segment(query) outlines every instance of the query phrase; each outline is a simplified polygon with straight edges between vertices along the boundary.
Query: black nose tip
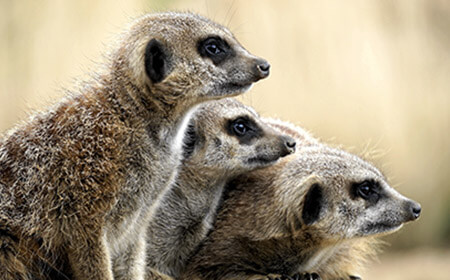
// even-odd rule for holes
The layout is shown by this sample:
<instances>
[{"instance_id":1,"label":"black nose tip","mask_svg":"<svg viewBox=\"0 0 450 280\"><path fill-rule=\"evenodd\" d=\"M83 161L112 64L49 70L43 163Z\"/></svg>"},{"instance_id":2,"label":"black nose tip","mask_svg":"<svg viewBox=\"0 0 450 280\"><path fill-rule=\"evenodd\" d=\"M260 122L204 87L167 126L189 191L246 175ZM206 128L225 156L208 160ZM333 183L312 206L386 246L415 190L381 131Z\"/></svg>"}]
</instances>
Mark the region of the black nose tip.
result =
<instances>
[{"instance_id":1,"label":"black nose tip","mask_svg":"<svg viewBox=\"0 0 450 280\"><path fill-rule=\"evenodd\" d=\"M288 140L286 142L286 146L290 149L292 153L295 152L296 144L295 140L293 139Z\"/></svg>"},{"instance_id":2,"label":"black nose tip","mask_svg":"<svg viewBox=\"0 0 450 280\"><path fill-rule=\"evenodd\" d=\"M287 136L283 136L284 145L286 152L283 156L294 153L296 149L296 140L291 137Z\"/></svg>"},{"instance_id":3,"label":"black nose tip","mask_svg":"<svg viewBox=\"0 0 450 280\"><path fill-rule=\"evenodd\" d=\"M421 212L421 208L420 204L416 203L414 203L411 208L412 213L414 218L415 219L419 218Z\"/></svg>"},{"instance_id":4,"label":"black nose tip","mask_svg":"<svg viewBox=\"0 0 450 280\"><path fill-rule=\"evenodd\" d=\"M261 78L265 78L269 75L270 71L270 65L267 61L263 60L259 60L261 61L258 61L256 66L258 73L259 77Z\"/></svg>"},{"instance_id":5,"label":"black nose tip","mask_svg":"<svg viewBox=\"0 0 450 280\"><path fill-rule=\"evenodd\" d=\"M409 211L408 219L410 220L414 220L418 219L421 213L421 205L415 201L409 200L406 205L408 207L405 209L408 213Z\"/></svg>"}]
</instances>

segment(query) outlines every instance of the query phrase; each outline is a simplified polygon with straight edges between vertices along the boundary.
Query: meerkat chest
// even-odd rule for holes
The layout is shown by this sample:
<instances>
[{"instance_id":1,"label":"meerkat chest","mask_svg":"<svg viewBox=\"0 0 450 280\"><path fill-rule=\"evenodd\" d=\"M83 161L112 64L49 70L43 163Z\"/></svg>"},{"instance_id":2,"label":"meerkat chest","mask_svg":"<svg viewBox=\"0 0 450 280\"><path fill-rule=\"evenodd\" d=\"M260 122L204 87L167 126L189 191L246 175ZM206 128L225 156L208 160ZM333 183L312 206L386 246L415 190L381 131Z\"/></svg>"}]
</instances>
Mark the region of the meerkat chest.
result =
<instances>
[{"instance_id":1,"label":"meerkat chest","mask_svg":"<svg viewBox=\"0 0 450 280\"><path fill-rule=\"evenodd\" d=\"M118 198L116 205L108 217L107 239L113 256L119 254L132 243L136 241L144 232L150 218L160 202L161 198L167 191L174 180L181 160L181 149L174 149L170 139L159 139L156 141L147 136L143 136L130 150L128 159L126 163L126 169L127 176Z\"/></svg>"}]
</instances>

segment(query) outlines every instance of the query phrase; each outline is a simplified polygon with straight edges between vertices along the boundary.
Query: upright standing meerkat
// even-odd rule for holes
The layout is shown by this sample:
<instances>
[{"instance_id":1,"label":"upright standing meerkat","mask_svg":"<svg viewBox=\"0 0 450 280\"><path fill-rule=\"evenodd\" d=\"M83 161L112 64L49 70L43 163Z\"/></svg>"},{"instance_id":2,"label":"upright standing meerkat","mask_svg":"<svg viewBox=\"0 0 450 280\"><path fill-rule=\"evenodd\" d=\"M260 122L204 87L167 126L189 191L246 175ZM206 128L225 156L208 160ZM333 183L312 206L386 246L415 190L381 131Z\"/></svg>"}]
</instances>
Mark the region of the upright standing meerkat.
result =
<instances>
[{"instance_id":1,"label":"upright standing meerkat","mask_svg":"<svg viewBox=\"0 0 450 280\"><path fill-rule=\"evenodd\" d=\"M205 103L195 112L186 132L184 150L184 157L180 170L172 188L167 192L149 225L147 235L148 245L147 249L148 279L159 279L155 276L159 272L176 278L184 267L186 261L211 229L224 186L229 179L246 172L274 164L278 159L294 152L296 143L292 137L284 135L276 130L264 124L254 110L233 99L228 98L223 100Z\"/></svg>"},{"instance_id":2,"label":"upright standing meerkat","mask_svg":"<svg viewBox=\"0 0 450 280\"><path fill-rule=\"evenodd\" d=\"M228 186L213 229L201 246L199 250L189 261L180 279L292 279L310 279L339 280L360 279L357 275L361 264L373 251L374 237L390 233L400 228L403 223L419 218L421 209L419 204L402 196L389 186L381 172L369 163L352 154L320 144L311 139L309 135L302 136L302 130L292 131L305 140L306 145L302 145L302 141L298 140L297 151L294 157L287 157L275 165L263 170L259 170L240 176L231 182ZM283 127L282 131L289 131L294 127ZM280 127L281 122L274 122L273 127Z\"/></svg>"},{"instance_id":3,"label":"upright standing meerkat","mask_svg":"<svg viewBox=\"0 0 450 280\"><path fill-rule=\"evenodd\" d=\"M195 105L204 101L242 94L255 82L269 75L269 66L267 62L248 53L225 27L195 14L166 12L146 15L136 20L120 38L117 47L109 54L105 69L101 74L93 75L92 79L48 111L37 115L25 124L16 127L0 140L0 240L16 240L20 243L39 244L39 252L30 252L31 259L26 264L20 263L24 255L17 255L11 260L10 248L0 247L0 260L9 264L0 263L0 274L7 279L16 279L14 272L5 268L16 262L25 267L43 263L57 271L61 262L74 279L113 279L112 260L123 254L128 254L127 272L123 279L142 279L144 274L146 234L147 223L158 200L172 183L181 158L181 142L189 113Z\"/></svg>"}]
</instances>

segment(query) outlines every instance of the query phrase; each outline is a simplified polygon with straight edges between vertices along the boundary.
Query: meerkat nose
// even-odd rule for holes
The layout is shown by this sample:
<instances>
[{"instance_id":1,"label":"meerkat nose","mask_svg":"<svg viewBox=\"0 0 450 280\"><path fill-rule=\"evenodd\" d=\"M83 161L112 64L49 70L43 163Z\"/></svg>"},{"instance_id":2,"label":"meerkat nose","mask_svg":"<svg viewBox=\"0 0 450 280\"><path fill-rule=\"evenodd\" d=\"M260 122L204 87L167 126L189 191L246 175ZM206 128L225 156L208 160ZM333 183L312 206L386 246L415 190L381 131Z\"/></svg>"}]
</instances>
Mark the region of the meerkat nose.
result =
<instances>
[{"instance_id":1,"label":"meerkat nose","mask_svg":"<svg viewBox=\"0 0 450 280\"><path fill-rule=\"evenodd\" d=\"M410 201L408 204L410 213L411 215L411 220L415 220L419 218L421 211L421 205L418 203L414 201Z\"/></svg>"},{"instance_id":2,"label":"meerkat nose","mask_svg":"<svg viewBox=\"0 0 450 280\"><path fill-rule=\"evenodd\" d=\"M265 78L269 75L270 71L270 64L266 61L261 59L261 60L258 61L256 66L258 73L259 77L261 78Z\"/></svg>"},{"instance_id":3,"label":"meerkat nose","mask_svg":"<svg viewBox=\"0 0 450 280\"><path fill-rule=\"evenodd\" d=\"M284 146L286 150L284 155L283 156L294 153L296 148L296 140L289 136L282 136L282 138L284 142Z\"/></svg>"},{"instance_id":4,"label":"meerkat nose","mask_svg":"<svg viewBox=\"0 0 450 280\"><path fill-rule=\"evenodd\" d=\"M421 208L420 204L416 203L416 205L412 207L412 212L415 219L417 219L420 215L421 212Z\"/></svg>"},{"instance_id":5,"label":"meerkat nose","mask_svg":"<svg viewBox=\"0 0 450 280\"><path fill-rule=\"evenodd\" d=\"M287 139L286 144L286 145L291 151L291 153L295 152L296 144L295 140L291 138L292 139Z\"/></svg>"}]
</instances>

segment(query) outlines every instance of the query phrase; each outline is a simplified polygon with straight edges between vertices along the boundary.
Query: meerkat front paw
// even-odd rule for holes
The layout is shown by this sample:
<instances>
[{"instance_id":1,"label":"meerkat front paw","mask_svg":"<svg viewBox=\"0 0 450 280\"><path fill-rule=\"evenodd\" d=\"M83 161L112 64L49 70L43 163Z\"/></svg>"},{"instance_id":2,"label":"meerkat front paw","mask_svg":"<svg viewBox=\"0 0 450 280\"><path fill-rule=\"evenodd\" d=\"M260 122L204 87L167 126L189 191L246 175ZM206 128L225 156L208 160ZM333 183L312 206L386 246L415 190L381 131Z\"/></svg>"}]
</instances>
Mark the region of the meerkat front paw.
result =
<instances>
[{"instance_id":1,"label":"meerkat front paw","mask_svg":"<svg viewBox=\"0 0 450 280\"><path fill-rule=\"evenodd\" d=\"M362 278L358 276L356 276L350 275L349 278L351 280L362 280Z\"/></svg>"}]
</instances>

